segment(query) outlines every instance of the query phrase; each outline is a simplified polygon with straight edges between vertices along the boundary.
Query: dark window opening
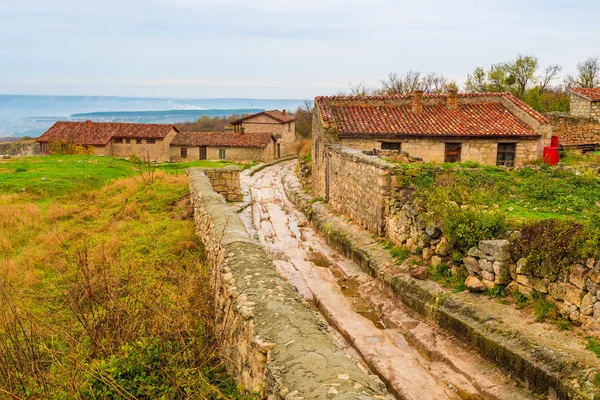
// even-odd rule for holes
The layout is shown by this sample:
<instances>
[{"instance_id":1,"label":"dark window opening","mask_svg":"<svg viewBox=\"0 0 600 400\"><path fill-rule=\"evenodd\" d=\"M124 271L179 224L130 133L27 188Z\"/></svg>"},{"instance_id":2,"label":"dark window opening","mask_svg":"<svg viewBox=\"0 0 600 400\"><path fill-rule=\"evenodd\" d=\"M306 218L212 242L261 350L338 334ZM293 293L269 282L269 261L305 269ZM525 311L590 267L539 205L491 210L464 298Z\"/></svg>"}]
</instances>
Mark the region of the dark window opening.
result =
<instances>
[{"instance_id":1,"label":"dark window opening","mask_svg":"<svg viewBox=\"0 0 600 400\"><path fill-rule=\"evenodd\" d=\"M461 148L462 144L460 143L446 143L445 146L445 155L444 162L450 163L459 162L461 161Z\"/></svg>"},{"instance_id":2,"label":"dark window opening","mask_svg":"<svg viewBox=\"0 0 600 400\"><path fill-rule=\"evenodd\" d=\"M396 151L400 151L401 149L401 143L399 142L382 142L381 145L381 150L387 150Z\"/></svg>"},{"instance_id":3,"label":"dark window opening","mask_svg":"<svg viewBox=\"0 0 600 400\"><path fill-rule=\"evenodd\" d=\"M130 139L128 138L124 141L128 144L130 143Z\"/></svg>"},{"instance_id":4,"label":"dark window opening","mask_svg":"<svg viewBox=\"0 0 600 400\"><path fill-rule=\"evenodd\" d=\"M291 123L288 123L288 132L292 131L291 130Z\"/></svg>"},{"instance_id":5,"label":"dark window opening","mask_svg":"<svg viewBox=\"0 0 600 400\"><path fill-rule=\"evenodd\" d=\"M113 138L113 143L123 143L123 138Z\"/></svg>"},{"instance_id":6,"label":"dark window opening","mask_svg":"<svg viewBox=\"0 0 600 400\"><path fill-rule=\"evenodd\" d=\"M156 140L154 139L146 139L146 143L148 144L152 144L156 143Z\"/></svg>"},{"instance_id":7,"label":"dark window opening","mask_svg":"<svg viewBox=\"0 0 600 400\"><path fill-rule=\"evenodd\" d=\"M219 149L219 159L225 159L226 155L226 153L225 149Z\"/></svg>"},{"instance_id":8,"label":"dark window opening","mask_svg":"<svg viewBox=\"0 0 600 400\"><path fill-rule=\"evenodd\" d=\"M497 157L496 166L514 167L515 157L516 143L498 143Z\"/></svg>"},{"instance_id":9,"label":"dark window opening","mask_svg":"<svg viewBox=\"0 0 600 400\"><path fill-rule=\"evenodd\" d=\"M181 158L187 158L187 148L182 148L180 149L181 151Z\"/></svg>"},{"instance_id":10,"label":"dark window opening","mask_svg":"<svg viewBox=\"0 0 600 400\"><path fill-rule=\"evenodd\" d=\"M138 144L142 144L142 139L138 138L137 140L136 138L136 143Z\"/></svg>"}]
</instances>

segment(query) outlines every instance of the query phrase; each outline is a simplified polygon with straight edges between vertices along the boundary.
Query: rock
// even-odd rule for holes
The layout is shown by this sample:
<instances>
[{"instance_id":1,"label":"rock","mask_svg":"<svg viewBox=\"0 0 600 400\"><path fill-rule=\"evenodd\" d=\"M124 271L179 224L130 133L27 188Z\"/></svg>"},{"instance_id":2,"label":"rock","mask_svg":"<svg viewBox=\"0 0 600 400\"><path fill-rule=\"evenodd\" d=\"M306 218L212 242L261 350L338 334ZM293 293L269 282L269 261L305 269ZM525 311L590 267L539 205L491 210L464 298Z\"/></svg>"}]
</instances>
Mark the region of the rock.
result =
<instances>
[{"instance_id":1,"label":"rock","mask_svg":"<svg viewBox=\"0 0 600 400\"><path fill-rule=\"evenodd\" d=\"M589 258L586 262L586 267L589 269L594 268L594 267L596 260L593 258Z\"/></svg>"},{"instance_id":2,"label":"rock","mask_svg":"<svg viewBox=\"0 0 600 400\"><path fill-rule=\"evenodd\" d=\"M436 239L440 236L441 232L438 226L433 222L429 222L425 228L425 232L432 238Z\"/></svg>"},{"instance_id":3,"label":"rock","mask_svg":"<svg viewBox=\"0 0 600 400\"><path fill-rule=\"evenodd\" d=\"M414 240L410 238L406 240L406 242L405 246L409 252L410 252L414 254L415 252L416 246L414 241L412 241Z\"/></svg>"},{"instance_id":4,"label":"rock","mask_svg":"<svg viewBox=\"0 0 600 400\"><path fill-rule=\"evenodd\" d=\"M550 283L548 286L548 291L550 295L554 300L559 301L564 301L565 297L565 290L566 292L565 284L561 282L556 282L554 283Z\"/></svg>"},{"instance_id":5,"label":"rock","mask_svg":"<svg viewBox=\"0 0 600 400\"><path fill-rule=\"evenodd\" d=\"M410 271L410 275L415 278L421 280L425 280L429 278L430 277L430 273L428 269L427 268L423 266L419 266L419 267L414 268Z\"/></svg>"},{"instance_id":6,"label":"rock","mask_svg":"<svg viewBox=\"0 0 600 400\"><path fill-rule=\"evenodd\" d=\"M493 264L493 270L496 276L495 279L495 283L500 284L507 284L511 280L509 272L509 264L504 261L495 261Z\"/></svg>"},{"instance_id":7,"label":"rock","mask_svg":"<svg viewBox=\"0 0 600 400\"><path fill-rule=\"evenodd\" d=\"M566 284L565 297L565 302L569 302L579 307L581 306L582 300L585 294L585 292L576 286L571 284Z\"/></svg>"},{"instance_id":8,"label":"rock","mask_svg":"<svg viewBox=\"0 0 600 400\"><path fill-rule=\"evenodd\" d=\"M600 320L600 302L598 302L594 304L593 309L593 315L595 319Z\"/></svg>"},{"instance_id":9,"label":"rock","mask_svg":"<svg viewBox=\"0 0 600 400\"><path fill-rule=\"evenodd\" d=\"M516 281L512 281L506 286L506 290L509 292L511 292L518 291L519 285Z\"/></svg>"},{"instance_id":10,"label":"rock","mask_svg":"<svg viewBox=\"0 0 600 400\"><path fill-rule=\"evenodd\" d=\"M486 286L488 290L492 290L496 285L497 284L493 281L488 280L486 279L482 279L482 283Z\"/></svg>"},{"instance_id":11,"label":"rock","mask_svg":"<svg viewBox=\"0 0 600 400\"><path fill-rule=\"evenodd\" d=\"M438 266L442 263L442 259L438 256L432 256L431 260L431 264L433 267L437 267Z\"/></svg>"},{"instance_id":12,"label":"rock","mask_svg":"<svg viewBox=\"0 0 600 400\"><path fill-rule=\"evenodd\" d=\"M479 262L479 266L481 270L484 270L488 272L493 272L493 263L490 261L486 259L480 259Z\"/></svg>"},{"instance_id":13,"label":"rock","mask_svg":"<svg viewBox=\"0 0 600 400\"><path fill-rule=\"evenodd\" d=\"M549 279L545 278L539 279L541 278L530 277L530 284L532 285L533 289L541 293L548 293L548 286L550 283Z\"/></svg>"},{"instance_id":14,"label":"rock","mask_svg":"<svg viewBox=\"0 0 600 400\"><path fill-rule=\"evenodd\" d=\"M494 273L483 270L481 272L482 279L494 282L495 280L495 275Z\"/></svg>"},{"instance_id":15,"label":"rock","mask_svg":"<svg viewBox=\"0 0 600 400\"><path fill-rule=\"evenodd\" d=\"M587 276L596 284L600 284L600 267L597 265L589 271Z\"/></svg>"},{"instance_id":16,"label":"rock","mask_svg":"<svg viewBox=\"0 0 600 400\"><path fill-rule=\"evenodd\" d=\"M424 260L429 261L432 257L434 255L434 251L431 248L427 247L423 249L423 251L422 256Z\"/></svg>"},{"instance_id":17,"label":"rock","mask_svg":"<svg viewBox=\"0 0 600 400\"><path fill-rule=\"evenodd\" d=\"M581 313L586 316L592 316L594 311L593 308L595 302L594 299L596 299L596 296L589 293L583 297L581 304Z\"/></svg>"},{"instance_id":18,"label":"rock","mask_svg":"<svg viewBox=\"0 0 600 400\"><path fill-rule=\"evenodd\" d=\"M509 240L513 242L516 241L521 238L522 235L520 231L512 231L509 236Z\"/></svg>"},{"instance_id":19,"label":"rock","mask_svg":"<svg viewBox=\"0 0 600 400\"><path fill-rule=\"evenodd\" d=\"M518 291L525 296L530 297L532 296L534 292L533 289L527 286L521 285L523 284L518 284Z\"/></svg>"},{"instance_id":20,"label":"rock","mask_svg":"<svg viewBox=\"0 0 600 400\"><path fill-rule=\"evenodd\" d=\"M450 248L447 240L444 236L440 241L436 247L435 251L437 255L442 256L446 256L450 254Z\"/></svg>"},{"instance_id":21,"label":"rock","mask_svg":"<svg viewBox=\"0 0 600 400\"><path fill-rule=\"evenodd\" d=\"M527 259L525 258L521 258L517 261L516 266L516 273L518 274L522 274L526 273Z\"/></svg>"},{"instance_id":22,"label":"rock","mask_svg":"<svg viewBox=\"0 0 600 400\"><path fill-rule=\"evenodd\" d=\"M586 285L586 290L593 295L596 296L600 287L591 280L588 275L587 279L586 277L586 282L585 287Z\"/></svg>"},{"instance_id":23,"label":"rock","mask_svg":"<svg viewBox=\"0 0 600 400\"><path fill-rule=\"evenodd\" d=\"M477 258L485 258L486 255L480 250L476 247L471 247L468 252L468 256L474 257Z\"/></svg>"},{"instance_id":24,"label":"rock","mask_svg":"<svg viewBox=\"0 0 600 400\"><path fill-rule=\"evenodd\" d=\"M477 278L473 276L468 276L465 282L465 285L468 291L474 293L479 293L483 292L487 290L487 286L480 280Z\"/></svg>"},{"instance_id":25,"label":"rock","mask_svg":"<svg viewBox=\"0 0 600 400\"><path fill-rule=\"evenodd\" d=\"M510 259L510 242L507 240L502 239L498 240L483 240L479 242L479 249L483 252L492 256L495 260L500 261L506 261Z\"/></svg>"},{"instance_id":26,"label":"rock","mask_svg":"<svg viewBox=\"0 0 600 400\"><path fill-rule=\"evenodd\" d=\"M587 316L581 316L580 318L582 325L583 329L589 334L591 335L598 336L600 335L600 322L599 322L593 318L591 318Z\"/></svg>"},{"instance_id":27,"label":"rock","mask_svg":"<svg viewBox=\"0 0 600 400\"><path fill-rule=\"evenodd\" d=\"M577 311L578 307L573 304L569 302L565 302L562 306L559 306L559 312L563 317L568 319L571 314Z\"/></svg>"},{"instance_id":28,"label":"rock","mask_svg":"<svg viewBox=\"0 0 600 400\"><path fill-rule=\"evenodd\" d=\"M576 324L579 324L580 322L580 311L577 309L576 309L569 314L569 319Z\"/></svg>"},{"instance_id":29,"label":"rock","mask_svg":"<svg viewBox=\"0 0 600 400\"><path fill-rule=\"evenodd\" d=\"M528 275L524 275L519 274L517 277L516 281L520 284L528 287L532 287L532 283L530 282L530 278Z\"/></svg>"},{"instance_id":30,"label":"rock","mask_svg":"<svg viewBox=\"0 0 600 400\"><path fill-rule=\"evenodd\" d=\"M509 273L510 277L512 280L516 280L517 274L516 268L516 264L512 264L512 262L509 266Z\"/></svg>"},{"instance_id":31,"label":"rock","mask_svg":"<svg viewBox=\"0 0 600 400\"><path fill-rule=\"evenodd\" d=\"M474 274L478 274L481 270L478 262L475 258L471 257L465 257L463 260L465 267L469 273Z\"/></svg>"},{"instance_id":32,"label":"rock","mask_svg":"<svg viewBox=\"0 0 600 400\"><path fill-rule=\"evenodd\" d=\"M588 269L584 266L580 264L577 264L572 267L569 277L569 281L574 285L580 289L585 288L585 279L588 273Z\"/></svg>"}]
</instances>

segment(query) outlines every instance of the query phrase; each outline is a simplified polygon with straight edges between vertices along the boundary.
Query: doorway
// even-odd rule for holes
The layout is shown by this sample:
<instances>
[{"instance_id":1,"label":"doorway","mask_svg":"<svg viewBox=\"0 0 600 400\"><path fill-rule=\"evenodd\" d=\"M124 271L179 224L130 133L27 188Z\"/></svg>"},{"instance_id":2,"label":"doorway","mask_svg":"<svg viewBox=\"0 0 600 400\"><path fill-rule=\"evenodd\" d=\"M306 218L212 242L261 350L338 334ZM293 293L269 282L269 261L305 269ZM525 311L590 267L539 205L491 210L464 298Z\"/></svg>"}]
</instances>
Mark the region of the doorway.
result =
<instances>
[{"instance_id":1,"label":"doorway","mask_svg":"<svg viewBox=\"0 0 600 400\"><path fill-rule=\"evenodd\" d=\"M199 154L199 159L202 160L206 160L207 158L207 148L205 147L200 147Z\"/></svg>"},{"instance_id":2,"label":"doorway","mask_svg":"<svg viewBox=\"0 0 600 400\"><path fill-rule=\"evenodd\" d=\"M449 163L460 162L461 160L461 147L462 147L461 143L445 143L445 153L444 162Z\"/></svg>"}]
</instances>

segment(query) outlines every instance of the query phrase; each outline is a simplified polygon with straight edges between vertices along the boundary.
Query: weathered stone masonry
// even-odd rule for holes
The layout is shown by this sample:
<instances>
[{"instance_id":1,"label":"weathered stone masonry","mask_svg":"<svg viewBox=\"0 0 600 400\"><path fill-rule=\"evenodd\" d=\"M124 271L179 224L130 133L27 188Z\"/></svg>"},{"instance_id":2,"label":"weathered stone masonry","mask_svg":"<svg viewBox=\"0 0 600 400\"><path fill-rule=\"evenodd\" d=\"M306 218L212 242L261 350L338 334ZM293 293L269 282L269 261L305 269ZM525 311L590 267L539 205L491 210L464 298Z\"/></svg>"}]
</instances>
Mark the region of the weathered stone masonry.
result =
<instances>
[{"instance_id":1,"label":"weathered stone masonry","mask_svg":"<svg viewBox=\"0 0 600 400\"><path fill-rule=\"evenodd\" d=\"M242 197L240 189L240 174L241 168L233 166L223 168L203 169L204 173L210 180L214 191L224 196L227 201L240 201Z\"/></svg>"},{"instance_id":2,"label":"weathered stone masonry","mask_svg":"<svg viewBox=\"0 0 600 400\"><path fill-rule=\"evenodd\" d=\"M209 180L200 169L190 169L190 189L197 230L205 248L206 260L210 269L215 306L215 320L223 351L223 359L230 375L247 390L260 393L264 399L372 399L384 394L378 381L366 373L335 344L326 326L313 311L303 304L300 296L285 279L278 274L273 263L260 245L251 240L242 222L234 211L228 207L223 197L212 190Z\"/></svg>"}]
</instances>

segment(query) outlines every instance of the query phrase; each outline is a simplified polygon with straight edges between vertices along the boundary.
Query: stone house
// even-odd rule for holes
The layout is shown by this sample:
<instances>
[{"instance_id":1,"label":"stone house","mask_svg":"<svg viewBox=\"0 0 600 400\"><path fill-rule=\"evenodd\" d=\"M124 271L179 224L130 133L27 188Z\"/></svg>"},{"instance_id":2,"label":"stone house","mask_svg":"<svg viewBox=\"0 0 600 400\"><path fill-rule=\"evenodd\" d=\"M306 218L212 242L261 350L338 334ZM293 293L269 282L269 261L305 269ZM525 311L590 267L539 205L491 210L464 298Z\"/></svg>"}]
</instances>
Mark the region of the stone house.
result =
<instances>
[{"instance_id":1,"label":"stone house","mask_svg":"<svg viewBox=\"0 0 600 400\"><path fill-rule=\"evenodd\" d=\"M444 94L428 95L418 90L409 95L379 96L340 96L316 98L313 119L313 172L325 158L326 143L337 143L343 146L361 150L403 152L427 162L457 162L472 161L487 165L516 167L541 158L544 146L549 146L552 131L549 119L512 95L503 93L458 93L454 91Z\"/></svg>"},{"instance_id":2,"label":"stone house","mask_svg":"<svg viewBox=\"0 0 600 400\"><path fill-rule=\"evenodd\" d=\"M82 122L74 122L58 121L36 140L40 145L40 154L48 154L49 143L62 141L89 148L93 148L93 154L117 157L125 157L136 155L143 159L161 162L170 161L170 152L169 148L172 140L178 134L178 130L172 125L160 124L150 124L95 122L88 121Z\"/></svg>"},{"instance_id":3,"label":"stone house","mask_svg":"<svg viewBox=\"0 0 600 400\"><path fill-rule=\"evenodd\" d=\"M569 88L570 106L570 114L577 117L581 117L593 119L600 122L600 88Z\"/></svg>"},{"instance_id":4,"label":"stone house","mask_svg":"<svg viewBox=\"0 0 600 400\"><path fill-rule=\"evenodd\" d=\"M195 160L204 160L202 159L215 160L224 159L239 162L246 162L255 161L264 162L278 158L276 140L271 132L246 132L242 133L220 132L182 132L177 134L171 143L170 150L170 157L171 161Z\"/></svg>"},{"instance_id":5,"label":"stone house","mask_svg":"<svg viewBox=\"0 0 600 400\"><path fill-rule=\"evenodd\" d=\"M288 114L285 109L281 111L277 110L271 110L249 115L234 121L230 124L234 127L234 133L245 133L268 132L272 134L275 140L275 150L277 158L295 153L294 145L296 141L295 130L295 124L296 118Z\"/></svg>"}]
</instances>

